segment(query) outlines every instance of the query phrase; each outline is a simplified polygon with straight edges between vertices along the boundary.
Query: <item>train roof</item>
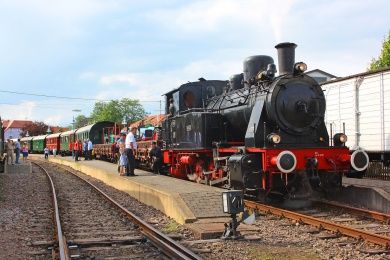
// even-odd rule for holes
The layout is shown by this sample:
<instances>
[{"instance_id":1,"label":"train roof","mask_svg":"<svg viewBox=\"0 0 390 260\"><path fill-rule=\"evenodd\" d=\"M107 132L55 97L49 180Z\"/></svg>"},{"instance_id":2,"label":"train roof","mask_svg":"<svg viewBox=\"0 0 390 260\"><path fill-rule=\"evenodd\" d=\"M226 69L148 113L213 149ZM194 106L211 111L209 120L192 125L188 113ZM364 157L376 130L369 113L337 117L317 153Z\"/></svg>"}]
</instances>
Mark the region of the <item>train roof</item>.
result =
<instances>
[{"instance_id":1,"label":"train roof","mask_svg":"<svg viewBox=\"0 0 390 260\"><path fill-rule=\"evenodd\" d=\"M54 138L58 137L63 133L53 133L55 134L51 134L46 137L47 138Z\"/></svg>"},{"instance_id":2,"label":"train roof","mask_svg":"<svg viewBox=\"0 0 390 260\"><path fill-rule=\"evenodd\" d=\"M105 127L116 124L114 122L106 121L101 121L103 122L99 122L89 125L76 129L75 132L77 134L85 132L89 132L92 128L96 126L97 127L101 126Z\"/></svg>"},{"instance_id":3,"label":"train roof","mask_svg":"<svg viewBox=\"0 0 390 260\"><path fill-rule=\"evenodd\" d=\"M63 132L62 131L61 136L68 136L74 133L76 131L74 130L68 130L70 131Z\"/></svg>"},{"instance_id":4,"label":"train roof","mask_svg":"<svg viewBox=\"0 0 390 260\"><path fill-rule=\"evenodd\" d=\"M38 136L34 136L32 139L33 141L38 140L43 140L49 135L40 135Z\"/></svg>"},{"instance_id":5,"label":"train roof","mask_svg":"<svg viewBox=\"0 0 390 260\"><path fill-rule=\"evenodd\" d=\"M362 77L371 75L379 73L386 72L390 71L390 67L386 67L388 68L380 69L378 70L365 72L352 75L351 75L344 77L340 77L333 80L330 80L321 84L321 86L337 82L354 78L358 77Z\"/></svg>"},{"instance_id":6,"label":"train roof","mask_svg":"<svg viewBox=\"0 0 390 260\"><path fill-rule=\"evenodd\" d=\"M31 136L27 137L23 137L19 140L24 141L30 141L34 138Z\"/></svg>"},{"instance_id":7,"label":"train roof","mask_svg":"<svg viewBox=\"0 0 390 260\"><path fill-rule=\"evenodd\" d=\"M197 83L202 85L203 84L206 82L213 83L222 83L227 84L228 81L226 80L204 80L204 79L200 81L188 82L184 84L183 84L176 88L162 95L164 96L169 95L179 90L183 87L187 86L188 85L196 84Z\"/></svg>"}]
</instances>

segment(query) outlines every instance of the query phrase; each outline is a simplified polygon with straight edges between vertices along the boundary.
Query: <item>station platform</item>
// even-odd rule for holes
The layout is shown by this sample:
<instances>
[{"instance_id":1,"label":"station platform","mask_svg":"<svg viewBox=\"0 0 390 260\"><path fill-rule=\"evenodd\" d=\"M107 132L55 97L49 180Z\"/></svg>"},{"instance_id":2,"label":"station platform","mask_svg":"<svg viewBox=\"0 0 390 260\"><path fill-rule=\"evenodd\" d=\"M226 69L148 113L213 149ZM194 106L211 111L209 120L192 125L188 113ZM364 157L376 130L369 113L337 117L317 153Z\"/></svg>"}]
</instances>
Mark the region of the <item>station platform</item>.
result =
<instances>
[{"instance_id":1,"label":"station platform","mask_svg":"<svg viewBox=\"0 0 390 260\"><path fill-rule=\"evenodd\" d=\"M329 195L329 199L336 201L353 205L358 207L362 207L368 209L385 213L390 215L390 181L370 179L364 179L351 178L343 177L343 189L337 193Z\"/></svg>"},{"instance_id":2,"label":"station platform","mask_svg":"<svg viewBox=\"0 0 390 260\"><path fill-rule=\"evenodd\" d=\"M21 160L19 164L9 165L10 164L5 164L4 167L4 172L9 174L16 173L14 174L25 173L31 173L32 171L31 163L28 161L25 162Z\"/></svg>"}]
</instances>

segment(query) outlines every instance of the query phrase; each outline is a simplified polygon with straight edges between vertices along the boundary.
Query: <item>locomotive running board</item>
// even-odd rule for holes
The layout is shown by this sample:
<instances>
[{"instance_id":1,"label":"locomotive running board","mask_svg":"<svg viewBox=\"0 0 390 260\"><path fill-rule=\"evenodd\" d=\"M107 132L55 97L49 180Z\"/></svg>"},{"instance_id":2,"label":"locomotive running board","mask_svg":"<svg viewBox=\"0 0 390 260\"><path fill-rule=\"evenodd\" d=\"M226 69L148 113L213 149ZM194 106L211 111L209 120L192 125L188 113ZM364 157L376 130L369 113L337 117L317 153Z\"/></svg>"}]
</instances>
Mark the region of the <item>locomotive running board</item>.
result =
<instances>
[{"instance_id":1,"label":"locomotive running board","mask_svg":"<svg viewBox=\"0 0 390 260\"><path fill-rule=\"evenodd\" d=\"M212 181L209 181L209 185L211 186L227 181L228 179L227 177L223 177L223 178ZM203 184L207 184L205 180L201 180L199 183Z\"/></svg>"}]
</instances>

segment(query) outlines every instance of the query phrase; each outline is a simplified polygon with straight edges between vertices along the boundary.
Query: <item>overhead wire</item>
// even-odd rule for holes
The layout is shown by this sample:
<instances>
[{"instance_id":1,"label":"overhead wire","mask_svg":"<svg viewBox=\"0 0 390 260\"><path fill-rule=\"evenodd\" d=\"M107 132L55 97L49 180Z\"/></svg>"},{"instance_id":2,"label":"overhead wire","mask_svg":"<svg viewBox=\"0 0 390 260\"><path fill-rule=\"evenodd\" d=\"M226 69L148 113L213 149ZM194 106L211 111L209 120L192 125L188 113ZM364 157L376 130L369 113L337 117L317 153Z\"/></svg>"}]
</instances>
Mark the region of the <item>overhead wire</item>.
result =
<instances>
[{"instance_id":1,"label":"overhead wire","mask_svg":"<svg viewBox=\"0 0 390 260\"><path fill-rule=\"evenodd\" d=\"M0 92L5 93L21 95L36 96L41 97L54 98L61 99L76 100L93 101L108 102L112 100L103 99L87 98L77 97L61 96L53 95L39 94L35 93L21 92L5 90L0 90ZM155 103L160 102L165 102L162 100L138 100L140 103L155 102Z\"/></svg>"}]
</instances>

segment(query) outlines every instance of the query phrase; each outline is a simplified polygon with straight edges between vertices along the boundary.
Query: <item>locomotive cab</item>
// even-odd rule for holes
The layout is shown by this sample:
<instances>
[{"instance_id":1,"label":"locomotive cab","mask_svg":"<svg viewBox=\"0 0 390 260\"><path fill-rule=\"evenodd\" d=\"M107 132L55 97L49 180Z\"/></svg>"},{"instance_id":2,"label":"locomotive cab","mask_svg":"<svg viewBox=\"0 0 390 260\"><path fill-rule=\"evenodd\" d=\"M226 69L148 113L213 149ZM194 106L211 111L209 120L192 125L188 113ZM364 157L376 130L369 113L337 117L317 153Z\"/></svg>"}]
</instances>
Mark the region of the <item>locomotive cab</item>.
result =
<instances>
[{"instance_id":1,"label":"locomotive cab","mask_svg":"<svg viewBox=\"0 0 390 260\"><path fill-rule=\"evenodd\" d=\"M165 94L168 105L166 107L166 113L169 115L163 123L163 130L162 132L163 138L166 142L166 146L179 149L196 149L211 148L212 142L220 139L220 130L222 123L221 115L205 108L205 100L215 96L221 95L227 86L227 81L213 80L206 80L202 78L199 81L187 83L180 86L180 87Z\"/></svg>"},{"instance_id":2,"label":"locomotive cab","mask_svg":"<svg viewBox=\"0 0 390 260\"><path fill-rule=\"evenodd\" d=\"M190 82L182 85L178 88L164 94L166 101L166 106L165 108L166 114L173 116L184 112L193 109L201 109L205 107L205 100L217 96L221 95L226 87L228 82L219 80L206 80L200 77L200 80L196 82ZM173 109L173 113L171 113Z\"/></svg>"}]
</instances>

